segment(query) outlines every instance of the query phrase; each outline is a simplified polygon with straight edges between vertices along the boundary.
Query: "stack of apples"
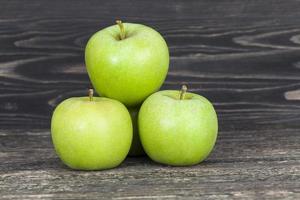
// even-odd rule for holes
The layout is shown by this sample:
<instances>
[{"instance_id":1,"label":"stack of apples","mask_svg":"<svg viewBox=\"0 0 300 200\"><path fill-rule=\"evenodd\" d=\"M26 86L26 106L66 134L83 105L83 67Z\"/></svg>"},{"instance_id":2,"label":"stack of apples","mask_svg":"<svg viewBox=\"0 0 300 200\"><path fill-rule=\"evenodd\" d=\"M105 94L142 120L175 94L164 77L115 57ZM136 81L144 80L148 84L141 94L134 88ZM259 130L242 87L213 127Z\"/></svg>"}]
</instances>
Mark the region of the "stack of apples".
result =
<instances>
[{"instance_id":1,"label":"stack of apples","mask_svg":"<svg viewBox=\"0 0 300 200\"><path fill-rule=\"evenodd\" d=\"M169 69L169 51L166 42L158 32L148 26L118 21L116 24L99 31L90 38L85 49L85 58L88 74L93 86L100 97L93 96L93 92L91 88L86 97L74 97L65 100L57 106L53 114L51 124L51 134L56 153L64 163L72 169L87 170L100 170L113 168L121 164L127 155L135 156L147 154L153 161L167 165L180 166L187 166L197 164L204 160L209 154L213 148L216 140L218 129L218 122L216 113L211 103L204 97L187 91L187 87L183 85L180 91L170 90L158 91L165 79Z\"/></svg>"}]
</instances>

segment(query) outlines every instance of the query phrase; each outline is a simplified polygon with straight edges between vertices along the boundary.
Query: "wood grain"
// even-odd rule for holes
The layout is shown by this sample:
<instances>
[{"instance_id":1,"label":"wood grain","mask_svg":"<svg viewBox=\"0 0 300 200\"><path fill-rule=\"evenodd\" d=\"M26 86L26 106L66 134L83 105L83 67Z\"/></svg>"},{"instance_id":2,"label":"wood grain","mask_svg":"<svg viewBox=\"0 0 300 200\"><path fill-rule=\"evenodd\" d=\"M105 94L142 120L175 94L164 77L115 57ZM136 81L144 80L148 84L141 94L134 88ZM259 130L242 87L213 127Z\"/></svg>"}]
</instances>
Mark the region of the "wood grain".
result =
<instances>
[{"instance_id":1,"label":"wood grain","mask_svg":"<svg viewBox=\"0 0 300 200\"><path fill-rule=\"evenodd\" d=\"M33 0L29 1L5 0L0 3L0 199L166 199L300 199L300 47L300 0L290 0L240 1L236 0L212 1L197 0L183 1L125 1ZM170 71L162 89L179 89L182 83L188 84L190 90L205 96L213 102L218 114L220 126L219 136L215 150L205 162L196 166L183 168L163 166L154 163L145 157L127 159L119 168L98 172L71 171L61 164L53 150L49 130L51 114L57 104L69 96L83 96L90 85L84 65L84 47L89 37L98 30L112 24L119 18L123 21L141 23L154 27L165 37L170 49L171 58Z\"/></svg>"}]
</instances>

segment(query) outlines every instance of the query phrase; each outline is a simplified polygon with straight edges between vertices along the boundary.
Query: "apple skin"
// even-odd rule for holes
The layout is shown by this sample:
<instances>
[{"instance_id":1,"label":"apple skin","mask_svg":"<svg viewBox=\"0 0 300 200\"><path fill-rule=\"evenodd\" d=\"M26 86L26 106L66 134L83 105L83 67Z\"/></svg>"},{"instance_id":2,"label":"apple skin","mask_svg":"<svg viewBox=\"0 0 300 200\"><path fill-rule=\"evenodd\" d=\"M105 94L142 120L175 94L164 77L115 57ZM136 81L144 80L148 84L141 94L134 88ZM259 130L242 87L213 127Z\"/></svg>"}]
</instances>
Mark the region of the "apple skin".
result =
<instances>
[{"instance_id":1,"label":"apple skin","mask_svg":"<svg viewBox=\"0 0 300 200\"><path fill-rule=\"evenodd\" d=\"M143 149L142 144L141 145L138 129L138 117L139 107L130 107L129 109L128 107L129 113L130 113L133 126L133 137L131 147L128 155L131 156L141 156L145 155L145 153Z\"/></svg>"},{"instance_id":2,"label":"apple skin","mask_svg":"<svg viewBox=\"0 0 300 200\"><path fill-rule=\"evenodd\" d=\"M88 74L92 83L98 94L121 101L127 106L135 106L142 103L143 100L160 88L167 75L169 64L169 51L166 42L160 34L152 28L140 24L126 23L122 23L125 29L126 39L120 40L120 29L118 25L114 25L101 30L95 33L89 40L85 49L85 60Z\"/></svg>"},{"instance_id":3,"label":"apple skin","mask_svg":"<svg viewBox=\"0 0 300 200\"><path fill-rule=\"evenodd\" d=\"M218 122L216 113L211 103L205 98L199 95L191 93L186 93L184 99L180 99L180 91L170 90L166 90L155 93L146 99L139 112L138 121L141 141L146 154L153 160L159 163L176 166L186 166L198 164L208 156L214 147L216 141L218 129Z\"/></svg>"},{"instance_id":4,"label":"apple skin","mask_svg":"<svg viewBox=\"0 0 300 200\"><path fill-rule=\"evenodd\" d=\"M53 114L51 124L51 130L52 140L57 154L64 163L72 169L85 170L102 170L116 167L124 160L128 153L131 145L132 137L132 122L128 111L125 106L116 100L100 97L94 97L92 101L87 97L74 97L64 101L57 106Z\"/></svg>"}]
</instances>

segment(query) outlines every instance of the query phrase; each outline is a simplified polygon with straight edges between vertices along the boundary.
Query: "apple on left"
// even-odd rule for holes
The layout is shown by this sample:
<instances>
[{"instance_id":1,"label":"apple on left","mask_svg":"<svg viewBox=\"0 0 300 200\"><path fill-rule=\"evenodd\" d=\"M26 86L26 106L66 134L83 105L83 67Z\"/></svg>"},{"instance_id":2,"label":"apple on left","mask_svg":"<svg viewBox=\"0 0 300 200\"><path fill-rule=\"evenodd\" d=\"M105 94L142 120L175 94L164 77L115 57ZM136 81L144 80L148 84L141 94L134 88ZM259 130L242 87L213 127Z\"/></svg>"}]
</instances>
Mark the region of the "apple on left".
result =
<instances>
[{"instance_id":1,"label":"apple on left","mask_svg":"<svg viewBox=\"0 0 300 200\"><path fill-rule=\"evenodd\" d=\"M129 112L123 104L116 100L103 97L93 97L93 90L90 88L88 97L74 97L65 100L57 106L53 114L51 124L51 132L53 144L57 154L63 162L72 169L85 170L100 170L113 168L119 165L126 157L131 146L133 131L131 119Z\"/></svg>"}]
</instances>

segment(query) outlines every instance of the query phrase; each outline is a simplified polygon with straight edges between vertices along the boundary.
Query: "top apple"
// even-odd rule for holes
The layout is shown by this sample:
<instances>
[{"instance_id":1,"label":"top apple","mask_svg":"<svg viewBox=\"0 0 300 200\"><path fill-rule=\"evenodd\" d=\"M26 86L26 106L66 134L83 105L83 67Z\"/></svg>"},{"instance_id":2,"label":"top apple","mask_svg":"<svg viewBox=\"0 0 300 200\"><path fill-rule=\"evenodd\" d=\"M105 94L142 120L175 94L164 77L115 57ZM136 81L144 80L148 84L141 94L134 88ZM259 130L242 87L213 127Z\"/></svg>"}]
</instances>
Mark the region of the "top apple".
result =
<instances>
[{"instance_id":1,"label":"top apple","mask_svg":"<svg viewBox=\"0 0 300 200\"><path fill-rule=\"evenodd\" d=\"M97 92L101 95L118 100L128 106L135 106L141 103L150 95L160 88L167 75L169 64L169 52L168 47L164 39L158 32L151 28L141 24L125 23L117 20L117 24L98 31L88 41L85 51L85 60L88 73L92 83Z\"/></svg>"}]
</instances>

